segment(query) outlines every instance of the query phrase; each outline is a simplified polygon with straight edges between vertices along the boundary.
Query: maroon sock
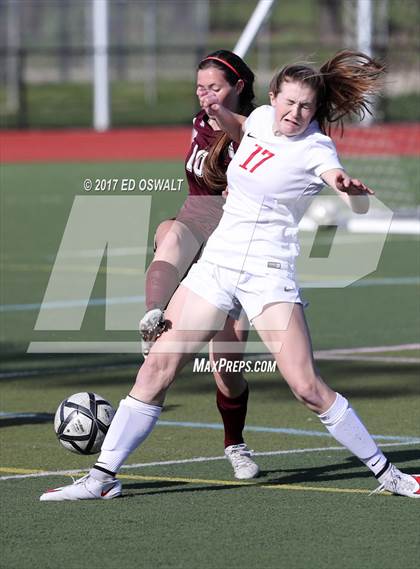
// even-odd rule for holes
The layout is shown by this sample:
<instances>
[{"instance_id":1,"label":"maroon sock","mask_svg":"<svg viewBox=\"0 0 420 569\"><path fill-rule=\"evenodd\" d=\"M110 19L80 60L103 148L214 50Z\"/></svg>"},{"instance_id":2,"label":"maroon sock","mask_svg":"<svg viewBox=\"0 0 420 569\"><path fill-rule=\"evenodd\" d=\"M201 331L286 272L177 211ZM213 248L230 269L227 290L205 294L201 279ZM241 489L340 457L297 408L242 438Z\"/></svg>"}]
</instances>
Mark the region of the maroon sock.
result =
<instances>
[{"instance_id":1,"label":"maroon sock","mask_svg":"<svg viewBox=\"0 0 420 569\"><path fill-rule=\"evenodd\" d=\"M247 405L249 392L248 385L244 391L239 397L233 398L228 398L217 388L217 406L221 415L224 424L225 438L224 443L225 447L232 445L240 444L244 442L242 434L244 428L247 411Z\"/></svg>"},{"instance_id":2,"label":"maroon sock","mask_svg":"<svg viewBox=\"0 0 420 569\"><path fill-rule=\"evenodd\" d=\"M173 265L165 261L157 261L151 262L146 274L146 283L145 287L146 295L146 307L147 311L156 308L165 309L175 291L178 287L180 282L179 274L177 268Z\"/></svg>"}]
</instances>

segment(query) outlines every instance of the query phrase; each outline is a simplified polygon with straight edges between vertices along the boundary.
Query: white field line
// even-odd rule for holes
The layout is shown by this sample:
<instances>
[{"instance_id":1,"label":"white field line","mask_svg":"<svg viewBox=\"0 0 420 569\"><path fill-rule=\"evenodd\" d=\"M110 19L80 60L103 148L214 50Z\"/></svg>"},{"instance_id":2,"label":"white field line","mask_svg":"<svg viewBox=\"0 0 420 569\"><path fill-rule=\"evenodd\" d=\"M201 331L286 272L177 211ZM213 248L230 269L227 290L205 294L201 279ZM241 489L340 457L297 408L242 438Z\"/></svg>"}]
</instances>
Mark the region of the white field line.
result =
<instances>
[{"instance_id":1,"label":"white field line","mask_svg":"<svg viewBox=\"0 0 420 569\"><path fill-rule=\"evenodd\" d=\"M62 300L52 302L38 303L28 303L6 304L0 305L0 312L4 313L20 311L37 311L42 307L43 310L69 309L77 307L94 306L101 306L113 304L136 304L144 302L145 298L143 295L134 295L136 296L102 298ZM376 286L415 285L420 284L420 276L408 276L406 277L391 277L363 279L355 282L348 286L355 287L369 287ZM312 282L308 281L309 276L301 277L301 284L302 288L329 288L342 287L343 283L331 276L331 281L325 282L316 281ZM343 288L347 288L346 284Z\"/></svg>"},{"instance_id":2,"label":"white field line","mask_svg":"<svg viewBox=\"0 0 420 569\"><path fill-rule=\"evenodd\" d=\"M343 275L340 280L332 276L326 281L326 275L323 275L322 280L315 275L306 275L304 274L299 276L299 280L300 288L304 289L309 288L345 288L381 286L414 285L420 285L420 276L402 277L387 277L366 279L358 280L349 284L353 278L349 275L347 278Z\"/></svg>"},{"instance_id":3,"label":"white field line","mask_svg":"<svg viewBox=\"0 0 420 569\"><path fill-rule=\"evenodd\" d=\"M245 432L256 432L263 433L284 434L294 436L303 436L327 438L331 438L330 433L326 430L320 431L314 430L278 427L257 426L245 425ZM206 423L186 421L171 421L158 419L157 426L165 427L207 429L218 430L223 430L223 423ZM374 434L372 436L376 440L410 442L420 440L415 436L401 436Z\"/></svg>"},{"instance_id":4,"label":"white field line","mask_svg":"<svg viewBox=\"0 0 420 569\"><path fill-rule=\"evenodd\" d=\"M282 434L301 437L302 436L329 438L332 436L325 430L321 431L315 430L279 427L257 426L245 425L245 432L252 432L278 434ZM223 423L211 423L187 421L175 421L160 419L156 422L158 427L164 427L198 429L223 430ZM396 442L411 442L419 440L417 436L402 436L390 435L372 434L373 439ZM41 413L14 413L0 412L0 419L22 418L32 418L45 415Z\"/></svg>"},{"instance_id":5,"label":"white field line","mask_svg":"<svg viewBox=\"0 0 420 569\"><path fill-rule=\"evenodd\" d=\"M122 469L126 470L150 467L168 466L175 465L197 463L209 462L213 461L226 460L226 456L215 456L211 457L197 457L186 459L181 459L169 461L160 461L154 462L123 465ZM83 469L64 470L48 471L39 471L31 473L1 476L0 481L34 478L39 478L51 476L67 476L76 475L87 472L88 468ZM347 451L345 447L338 446L326 447L310 448L294 449L274 451L258 452L253 453L253 456L269 456L298 454L318 452L328 452ZM390 447L411 445L420 443L420 439L411 441L388 443L382 444L381 447ZM3 470L0 466L0 472Z\"/></svg>"},{"instance_id":6,"label":"white field line","mask_svg":"<svg viewBox=\"0 0 420 569\"><path fill-rule=\"evenodd\" d=\"M372 356L374 357L364 356L336 355L335 354L319 356L315 354L315 358L319 361L325 360L326 361L353 361L368 362L387 363L410 364L420 364L420 358L400 357L386 356L382 357Z\"/></svg>"},{"instance_id":7,"label":"white field line","mask_svg":"<svg viewBox=\"0 0 420 569\"><path fill-rule=\"evenodd\" d=\"M420 363L420 358L411 357L379 356L364 356L358 354L368 354L388 352L393 352L419 350L420 348L420 344L414 343L410 344L406 344L386 346L366 347L340 349L322 350L315 351L314 354L315 359L319 360L356 361L387 363Z\"/></svg>"},{"instance_id":8,"label":"white field line","mask_svg":"<svg viewBox=\"0 0 420 569\"><path fill-rule=\"evenodd\" d=\"M104 255L105 251L105 248L96 248L94 249L85 249L69 250L60 253L60 258L78 259L79 258L92 258L96 259L100 256ZM144 255L153 252L153 247L143 246L135 246L131 247L113 247L111 251L113 256L117 256L120 257ZM56 257L54 254L46 257L47 261L55 261Z\"/></svg>"},{"instance_id":9,"label":"white field line","mask_svg":"<svg viewBox=\"0 0 420 569\"><path fill-rule=\"evenodd\" d=\"M416 358L390 357L385 356L381 357L366 357L356 355L358 354L387 352L398 351L407 351L420 349L420 344L413 343L408 344L381 346L350 348L342 349L320 350L314 352L314 356L316 360L332 360L343 361L347 359L353 361L371 361L383 363L420 363L420 359ZM35 377L43 375L49 375L57 373L81 373L98 370L109 370L135 366L137 363L131 362L130 363L112 364L105 364L101 365L66 367L47 369L21 370L0 372L0 379L11 379L21 377ZM272 359L272 354L263 354L246 356L249 360L262 359ZM136 347L131 353L139 353L139 342L134 343L127 343ZM57 343L53 342L52 347Z\"/></svg>"},{"instance_id":10,"label":"white field line","mask_svg":"<svg viewBox=\"0 0 420 569\"><path fill-rule=\"evenodd\" d=\"M140 354L140 342L117 342L109 341L93 342L89 341L85 342L71 341L62 342L58 341L32 341L27 349L27 353L51 353L74 354L110 354L114 353L123 354ZM267 352L264 343L257 341L247 341L247 359L273 359L272 354ZM324 351L320 355L317 350L314 355L316 359L354 359L355 354L358 354L358 348L354 348L348 356L344 354L336 354L334 348L330 351ZM384 355L377 359L376 361L402 363L412 363L414 360L398 356L390 358ZM165 353L178 353L179 349L179 345L176 341L170 343L166 343L162 349ZM223 348L226 353L236 353L237 347L235 343L227 342L215 345ZM204 346L200 353L205 356L208 347ZM363 356L359 356L362 361L367 361ZM402 348L402 350L416 349L418 348ZM281 350L281 344L278 344L278 350ZM187 348L192 348L192 345L188 344ZM385 346L383 352L387 351ZM373 358L369 358L369 361L373 360ZM338 355L343 357L334 357Z\"/></svg>"},{"instance_id":11,"label":"white field line","mask_svg":"<svg viewBox=\"0 0 420 569\"><path fill-rule=\"evenodd\" d=\"M408 344L392 345L386 346L364 347L352 348L338 349L334 349L322 351L322 350L317 352L319 355L328 354L333 352L337 354L343 354L364 353L371 353L386 352L411 350L415 350L420 349L420 343L412 343Z\"/></svg>"},{"instance_id":12,"label":"white field line","mask_svg":"<svg viewBox=\"0 0 420 569\"><path fill-rule=\"evenodd\" d=\"M123 297L116 297L84 299L64 300L40 303L16 304L4 305L0 305L0 312L33 311L37 311L42 307L43 310L47 310L66 309L78 307L93 306L117 305L134 304L143 303L145 299L144 295L137 295L139 296Z\"/></svg>"}]
</instances>

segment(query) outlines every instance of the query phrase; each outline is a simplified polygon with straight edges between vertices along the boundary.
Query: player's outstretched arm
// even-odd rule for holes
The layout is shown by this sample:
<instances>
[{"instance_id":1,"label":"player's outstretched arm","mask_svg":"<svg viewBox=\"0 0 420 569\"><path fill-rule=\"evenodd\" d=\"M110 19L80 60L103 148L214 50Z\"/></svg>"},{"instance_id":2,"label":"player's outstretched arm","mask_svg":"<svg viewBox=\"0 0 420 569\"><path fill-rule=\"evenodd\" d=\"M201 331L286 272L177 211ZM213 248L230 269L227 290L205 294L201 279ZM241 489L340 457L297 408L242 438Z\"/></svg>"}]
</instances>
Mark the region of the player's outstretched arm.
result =
<instances>
[{"instance_id":1,"label":"player's outstretched arm","mask_svg":"<svg viewBox=\"0 0 420 569\"><path fill-rule=\"evenodd\" d=\"M369 208L369 195L373 195L375 192L359 180L355 178L351 178L344 170L338 169L334 169L326 171L321 176L325 183L332 187L355 213L363 214L367 212Z\"/></svg>"},{"instance_id":2,"label":"player's outstretched arm","mask_svg":"<svg viewBox=\"0 0 420 569\"><path fill-rule=\"evenodd\" d=\"M202 103L204 109L210 118L216 120L222 130L228 134L232 140L239 143L243 135L242 126L247 117L234 113L219 103L217 96L213 93L210 93L204 97Z\"/></svg>"}]
</instances>

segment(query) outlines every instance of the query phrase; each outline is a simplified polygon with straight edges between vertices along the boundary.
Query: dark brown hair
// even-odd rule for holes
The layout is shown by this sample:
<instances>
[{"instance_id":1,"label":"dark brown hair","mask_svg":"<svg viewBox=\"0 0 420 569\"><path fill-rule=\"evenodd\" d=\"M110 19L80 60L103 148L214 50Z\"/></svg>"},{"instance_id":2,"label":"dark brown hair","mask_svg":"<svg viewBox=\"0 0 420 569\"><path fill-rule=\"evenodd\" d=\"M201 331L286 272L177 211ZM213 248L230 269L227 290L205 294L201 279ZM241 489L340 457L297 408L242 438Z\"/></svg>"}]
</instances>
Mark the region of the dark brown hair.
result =
<instances>
[{"instance_id":1,"label":"dark brown hair","mask_svg":"<svg viewBox=\"0 0 420 569\"><path fill-rule=\"evenodd\" d=\"M361 120L367 113L371 114L371 96L378 93L383 84L382 78L385 71L385 66L369 56L358 51L342 50L322 65L318 71L307 65L291 65L287 66L274 76L270 84L270 90L275 96L280 92L283 82L292 81L297 81L309 86L317 93L317 108L314 117L318 122L322 133L330 132L332 123L338 123L343 132L343 119L347 116L356 116Z\"/></svg>"},{"instance_id":2,"label":"dark brown hair","mask_svg":"<svg viewBox=\"0 0 420 569\"><path fill-rule=\"evenodd\" d=\"M198 65L198 70L210 68L216 68L221 70L224 74L226 80L231 86L235 86L240 79L244 82L244 86L239 96L237 113L247 116L255 109L254 101L255 96L253 88L255 76L253 72L239 56L228 50L218 50L207 55ZM203 180L210 190L217 193L221 192L225 189L227 184L226 175L226 164L228 157L228 149L232 139L225 133L221 133L217 138L210 148L203 166Z\"/></svg>"}]
</instances>

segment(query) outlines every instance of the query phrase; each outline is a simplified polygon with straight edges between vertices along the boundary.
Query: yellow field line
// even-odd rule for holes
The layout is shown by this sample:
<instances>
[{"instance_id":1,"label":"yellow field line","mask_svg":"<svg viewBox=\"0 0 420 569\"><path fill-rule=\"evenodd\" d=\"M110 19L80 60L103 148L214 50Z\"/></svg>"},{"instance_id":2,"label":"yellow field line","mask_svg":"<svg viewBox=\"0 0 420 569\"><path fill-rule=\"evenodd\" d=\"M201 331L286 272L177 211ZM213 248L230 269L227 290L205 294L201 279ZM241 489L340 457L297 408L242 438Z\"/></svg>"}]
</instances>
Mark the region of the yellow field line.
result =
<instances>
[{"instance_id":1,"label":"yellow field line","mask_svg":"<svg viewBox=\"0 0 420 569\"><path fill-rule=\"evenodd\" d=\"M4 467L0 467L0 472L11 474L34 474L41 473L45 472L43 470L27 469L20 468Z\"/></svg>"},{"instance_id":2,"label":"yellow field line","mask_svg":"<svg viewBox=\"0 0 420 569\"><path fill-rule=\"evenodd\" d=\"M371 492L366 489L359 489L327 487L323 487L289 484L259 484L257 480L247 481L209 479L177 477L149 476L130 474L118 474L119 478L128 480L151 481L149 482L157 481L177 483L213 485L224 486L252 486L264 489L269 489L295 491L338 493L368 494ZM17 468L5 467L0 467L0 472L11 474L40 474L45 472L41 470ZM78 473L73 476L81 476L83 473ZM70 476L70 474L61 474L64 476Z\"/></svg>"},{"instance_id":3,"label":"yellow field line","mask_svg":"<svg viewBox=\"0 0 420 569\"><path fill-rule=\"evenodd\" d=\"M150 481L157 481L174 482L185 483L198 484L221 485L232 485L243 486L256 485L254 480L250 482L234 481L222 480L202 479L175 477L147 476L141 475L118 474L118 478L124 479L128 479Z\"/></svg>"},{"instance_id":4,"label":"yellow field line","mask_svg":"<svg viewBox=\"0 0 420 569\"><path fill-rule=\"evenodd\" d=\"M340 493L347 493L370 494L372 491L365 489L354 489L342 488L320 487L304 486L285 484L274 484L272 485L261 485L260 488L271 489L289 490L304 491L315 491L319 492Z\"/></svg>"},{"instance_id":5,"label":"yellow field line","mask_svg":"<svg viewBox=\"0 0 420 569\"><path fill-rule=\"evenodd\" d=\"M173 477L147 476L139 475L118 475L119 478L126 479L149 481L160 481L186 483L197 484L222 485L250 486L250 485L265 489L273 489L299 491L314 491L336 493L350 493L369 494L371 490L361 489L335 488L325 487L317 487L300 485L282 484L259 484L256 480L247 482L222 480L185 478Z\"/></svg>"}]
</instances>

